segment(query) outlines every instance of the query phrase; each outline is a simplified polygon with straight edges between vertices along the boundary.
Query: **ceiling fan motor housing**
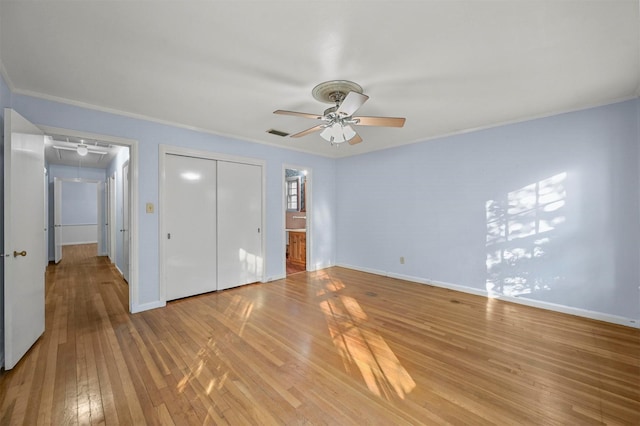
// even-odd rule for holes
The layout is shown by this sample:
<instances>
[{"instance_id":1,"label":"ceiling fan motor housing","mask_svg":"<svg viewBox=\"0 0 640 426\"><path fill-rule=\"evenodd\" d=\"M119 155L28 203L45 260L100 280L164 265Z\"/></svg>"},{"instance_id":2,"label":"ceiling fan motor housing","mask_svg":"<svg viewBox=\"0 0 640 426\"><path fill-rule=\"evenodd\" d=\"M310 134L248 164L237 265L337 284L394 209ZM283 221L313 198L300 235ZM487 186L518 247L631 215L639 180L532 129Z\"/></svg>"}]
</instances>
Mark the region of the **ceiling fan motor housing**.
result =
<instances>
[{"instance_id":1,"label":"ceiling fan motor housing","mask_svg":"<svg viewBox=\"0 0 640 426\"><path fill-rule=\"evenodd\" d=\"M356 92L362 94L363 90L361 86L356 83L346 80L333 80L325 82L319 84L313 88L312 93L313 97L320 102L336 104L341 103L349 92Z\"/></svg>"}]
</instances>

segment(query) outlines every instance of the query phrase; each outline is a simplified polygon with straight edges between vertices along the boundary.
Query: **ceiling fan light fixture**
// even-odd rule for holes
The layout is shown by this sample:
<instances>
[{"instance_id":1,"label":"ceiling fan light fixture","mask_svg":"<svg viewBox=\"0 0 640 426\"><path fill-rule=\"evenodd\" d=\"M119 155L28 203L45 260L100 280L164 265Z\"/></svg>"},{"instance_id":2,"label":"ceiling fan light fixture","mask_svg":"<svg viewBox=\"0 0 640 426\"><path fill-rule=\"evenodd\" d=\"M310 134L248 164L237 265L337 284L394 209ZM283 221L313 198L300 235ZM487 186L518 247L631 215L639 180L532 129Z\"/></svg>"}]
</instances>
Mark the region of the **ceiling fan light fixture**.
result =
<instances>
[{"instance_id":1,"label":"ceiling fan light fixture","mask_svg":"<svg viewBox=\"0 0 640 426\"><path fill-rule=\"evenodd\" d=\"M333 144L339 144L347 141L353 138L356 134L355 130L349 125L345 125L341 123L337 122L332 125L325 128L320 134L321 137L327 141Z\"/></svg>"},{"instance_id":2,"label":"ceiling fan light fixture","mask_svg":"<svg viewBox=\"0 0 640 426\"><path fill-rule=\"evenodd\" d=\"M79 143L76 149L77 154L81 156L86 156L88 153L88 146L83 143L80 144Z\"/></svg>"},{"instance_id":3,"label":"ceiling fan light fixture","mask_svg":"<svg viewBox=\"0 0 640 426\"><path fill-rule=\"evenodd\" d=\"M355 130L349 125L343 125L343 133L345 140L346 141L347 141L353 138L356 134Z\"/></svg>"}]
</instances>

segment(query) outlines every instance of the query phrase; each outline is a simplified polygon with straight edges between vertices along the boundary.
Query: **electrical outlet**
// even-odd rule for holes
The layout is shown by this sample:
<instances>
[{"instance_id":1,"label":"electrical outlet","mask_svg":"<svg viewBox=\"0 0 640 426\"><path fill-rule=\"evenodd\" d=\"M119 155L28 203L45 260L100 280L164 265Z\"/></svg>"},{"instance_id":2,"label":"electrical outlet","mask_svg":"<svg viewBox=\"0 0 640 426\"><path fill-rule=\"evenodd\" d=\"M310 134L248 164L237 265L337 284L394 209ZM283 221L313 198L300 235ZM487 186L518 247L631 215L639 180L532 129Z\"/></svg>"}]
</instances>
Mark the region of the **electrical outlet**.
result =
<instances>
[{"instance_id":1,"label":"electrical outlet","mask_svg":"<svg viewBox=\"0 0 640 426\"><path fill-rule=\"evenodd\" d=\"M152 203L146 203L146 213L151 214L149 213L154 213L154 204Z\"/></svg>"},{"instance_id":2,"label":"electrical outlet","mask_svg":"<svg viewBox=\"0 0 640 426\"><path fill-rule=\"evenodd\" d=\"M404 256L401 256L400 259L400 264L405 264L405 260Z\"/></svg>"}]
</instances>

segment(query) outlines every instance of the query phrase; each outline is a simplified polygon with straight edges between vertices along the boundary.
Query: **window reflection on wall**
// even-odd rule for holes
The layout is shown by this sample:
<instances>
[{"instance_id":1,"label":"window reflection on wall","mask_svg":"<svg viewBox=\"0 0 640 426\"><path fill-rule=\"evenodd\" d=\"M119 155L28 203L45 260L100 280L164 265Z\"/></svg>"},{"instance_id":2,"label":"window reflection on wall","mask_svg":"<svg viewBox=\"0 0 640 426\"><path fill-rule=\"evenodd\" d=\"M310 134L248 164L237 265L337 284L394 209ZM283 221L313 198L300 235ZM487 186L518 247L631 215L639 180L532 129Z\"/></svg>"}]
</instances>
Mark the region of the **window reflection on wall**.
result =
<instances>
[{"instance_id":1,"label":"window reflection on wall","mask_svg":"<svg viewBox=\"0 0 640 426\"><path fill-rule=\"evenodd\" d=\"M554 252L558 250L557 234L565 222L566 185L567 173L563 172L507 193L502 198L486 201L487 234L486 238L487 256L486 262L487 274L486 288L491 296L501 295L516 296L529 294L541 291L550 290L564 278L559 262L554 260Z\"/></svg>"}]
</instances>

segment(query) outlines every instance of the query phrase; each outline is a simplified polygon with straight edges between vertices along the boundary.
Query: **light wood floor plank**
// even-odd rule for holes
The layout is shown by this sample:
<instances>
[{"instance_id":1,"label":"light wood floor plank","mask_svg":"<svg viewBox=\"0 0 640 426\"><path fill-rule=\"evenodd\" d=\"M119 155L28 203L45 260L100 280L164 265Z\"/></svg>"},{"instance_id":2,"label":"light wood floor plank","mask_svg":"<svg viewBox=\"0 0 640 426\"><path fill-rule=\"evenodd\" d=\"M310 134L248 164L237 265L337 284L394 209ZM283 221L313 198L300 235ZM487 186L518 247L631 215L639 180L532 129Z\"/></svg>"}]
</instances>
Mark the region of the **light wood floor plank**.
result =
<instances>
[{"instance_id":1,"label":"light wood floor plank","mask_svg":"<svg viewBox=\"0 0 640 426\"><path fill-rule=\"evenodd\" d=\"M65 246L63 262L46 270L46 332L13 370L0 373L0 424L194 425L299 424L435 424L469 425L514 424L640 425L640 330L615 325L340 268L295 274L276 282L252 285L170 302L166 307L133 315L128 313L128 286L106 258L96 257L96 245Z\"/></svg>"}]
</instances>

